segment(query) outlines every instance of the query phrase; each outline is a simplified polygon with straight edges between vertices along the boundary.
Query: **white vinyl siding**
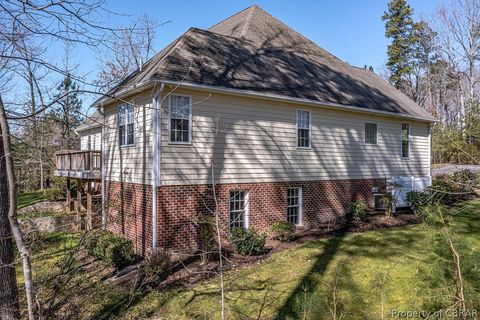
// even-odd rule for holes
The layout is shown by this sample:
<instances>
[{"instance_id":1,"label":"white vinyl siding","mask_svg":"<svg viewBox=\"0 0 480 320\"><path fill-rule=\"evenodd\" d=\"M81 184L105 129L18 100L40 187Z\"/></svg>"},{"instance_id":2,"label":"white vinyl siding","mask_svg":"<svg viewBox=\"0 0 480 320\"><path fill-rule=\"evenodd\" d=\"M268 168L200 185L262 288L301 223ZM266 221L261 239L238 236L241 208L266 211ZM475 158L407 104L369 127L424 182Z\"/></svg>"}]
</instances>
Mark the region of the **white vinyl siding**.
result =
<instances>
[{"instance_id":1,"label":"white vinyl siding","mask_svg":"<svg viewBox=\"0 0 480 320\"><path fill-rule=\"evenodd\" d=\"M382 178L394 176L424 176L430 174L428 122L410 121L410 161L402 161L399 155L399 135L402 119L317 107L301 106L311 112L311 149L304 150L297 148L297 123L296 118L298 105L188 90L176 90L192 96L193 112L192 116L194 137L192 145L168 145L168 106L166 102L162 109L162 126L161 179L162 185L203 184L211 184L213 178L218 183L253 183L258 182ZM378 134L377 145L364 144L364 123L376 123Z\"/></svg>"},{"instance_id":2,"label":"white vinyl siding","mask_svg":"<svg viewBox=\"0 0 480 320\"><path fill-rule=\"evenodd\" d=\"M135 142L132 146L126 147L119 147L119 130L117 121L118 117L118 104L105 107L105 151L103 152L105 167L106 180L146 184L151 184L152 164L153 159L152 152L152 102L151 91L144 95L138 96L131 102L135 105L133 117L135 132Z\"/></svg>"},{"instance_id":3,"label":"white vinyl siding","mask_svg":"<svg viewBox=\"0 0 480 320\"><path fill-rule=\"evenodd\" d=\"M377 144L377 139L378 135L377 128L377 124L375 123L365 123L365 143L368 144Z\"/></svg>"},{"instance_id":4,"label":"white vinyl siding","mask_svg":"<svg viewBox=\"0 0 480 320\"><path fill-rule=\"evenodd\" d=\"M101 128L92 128L94 129L79 132L81 139L81 144L80 149L83 150L101 150Z\"/></svg>"}]
</instances>

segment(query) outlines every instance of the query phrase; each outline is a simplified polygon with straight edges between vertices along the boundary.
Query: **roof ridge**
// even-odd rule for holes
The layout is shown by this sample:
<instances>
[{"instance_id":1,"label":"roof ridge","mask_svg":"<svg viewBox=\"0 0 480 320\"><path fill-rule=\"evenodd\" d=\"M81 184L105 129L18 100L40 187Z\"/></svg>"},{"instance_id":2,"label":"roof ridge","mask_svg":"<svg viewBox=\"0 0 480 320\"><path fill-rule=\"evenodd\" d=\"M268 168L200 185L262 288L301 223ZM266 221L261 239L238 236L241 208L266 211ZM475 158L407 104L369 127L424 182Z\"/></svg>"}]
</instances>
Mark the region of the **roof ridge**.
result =
<instances>
[{"instance_id":1,"label":"roof ridge","mask_svg":"<svg viewBox=\"0 0 480 320\"><path fill-rule=\"evenodd\" d=\"M258 7L255 5L253 5L249 7L249 12L245 20L245 22L241 33L240 34L240 38L242 38L243 39L246 35L250 26L251 21L253 17L255 11Z\"/></svg>"},{"instance_id":2,"label":"roof ridge","mask_svg":"<svg viewBox=\"0 0 480 320\"><path fill-rule=\"evenodd\" d=\"M231 18L242 13L243 12L248 10L252 7L257 5L252 5L240 11L235 13L228 17L220 21L209 28L208 29L208 30L212 29L217 26L221 24Z\"/></svg>"}]
</instances>

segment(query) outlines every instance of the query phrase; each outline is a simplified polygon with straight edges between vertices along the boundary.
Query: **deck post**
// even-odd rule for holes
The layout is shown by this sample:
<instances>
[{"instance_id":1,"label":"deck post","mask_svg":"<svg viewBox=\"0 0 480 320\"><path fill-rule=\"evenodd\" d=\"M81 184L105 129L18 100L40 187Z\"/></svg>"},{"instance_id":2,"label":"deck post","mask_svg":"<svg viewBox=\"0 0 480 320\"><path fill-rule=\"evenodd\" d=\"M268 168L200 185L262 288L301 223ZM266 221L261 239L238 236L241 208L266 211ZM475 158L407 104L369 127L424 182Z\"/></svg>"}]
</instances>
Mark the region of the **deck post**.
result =
<instances>
[{"instance_id":1,"label":"deck post","mask_svg":"<svg viewBox=\"0 0 480 320\"><path fill-rule=\"evenodd\" d=\"M87 185L87 222L86 224L87 230L91 230L93 229L92 216L92 190L91 186L92 182L88 180Z\"/></svg>"},{"instance_id":2,"label":"deck post","mask_svg":"<svg viewBox=\"0 0 480 320\"><path fill-rule=\"evenodd\" d=\"M78 227L78 231L82 231L82 220L81 209L82 189L82 180L78 179L77 180L77 190L76 199L77 197L76 204L76 209L78 224L77 229Z\"/></svg>"},{"instance_id":3,"label":"deck post","mask_svg":"<svg viewBox=\"0 0 480 320\"><path fill-rule=\"evenodd\" d=\"M67 214L71 213L71 203L72 199L71 194L71 183L70 178L67 178L66 185L66 208Z\"/></svg>"}]
</instances>

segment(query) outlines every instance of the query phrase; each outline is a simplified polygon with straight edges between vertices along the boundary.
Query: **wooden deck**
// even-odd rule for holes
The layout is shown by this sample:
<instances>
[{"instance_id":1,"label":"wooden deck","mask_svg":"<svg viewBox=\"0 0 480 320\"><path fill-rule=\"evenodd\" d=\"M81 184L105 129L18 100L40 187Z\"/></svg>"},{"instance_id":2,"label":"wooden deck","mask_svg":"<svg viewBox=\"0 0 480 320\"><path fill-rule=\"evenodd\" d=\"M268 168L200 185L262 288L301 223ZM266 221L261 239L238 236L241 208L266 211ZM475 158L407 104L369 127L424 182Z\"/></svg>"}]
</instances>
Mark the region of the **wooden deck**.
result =
<instances>
[{"instance_id":1,"label":"wooden deck","mask_svg":"<svg viewBox=\"0 0 480 320\"><path fill-rule=\"evenodd\" d=\"M54 173L55 176L86 180L101 180L101 151L97 150L63 150L56 153L56 169Z\"/></svg>"}]
</instances>

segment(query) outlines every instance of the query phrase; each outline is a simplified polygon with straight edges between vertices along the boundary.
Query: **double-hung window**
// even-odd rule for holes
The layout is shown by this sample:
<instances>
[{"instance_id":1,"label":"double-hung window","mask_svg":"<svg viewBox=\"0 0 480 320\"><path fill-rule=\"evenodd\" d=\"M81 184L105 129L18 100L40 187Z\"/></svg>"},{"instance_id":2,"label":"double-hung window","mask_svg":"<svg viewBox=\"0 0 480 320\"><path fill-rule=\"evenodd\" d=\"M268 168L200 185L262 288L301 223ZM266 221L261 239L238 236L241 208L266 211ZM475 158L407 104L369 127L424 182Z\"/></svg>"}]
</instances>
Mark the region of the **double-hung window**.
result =
<instances>
[{"instance_id":1,"label":"double-hung window","mask_svg":"<svg viewBox=\"0 0 480 320\"><path fill-rule=\"evenodd\" d=\"M301 225L302 205L302 189L299 187L292 188L287 188L287 221L296 225Z\"/></svg>"},{"instance_id":2,"label":"double-hung window","mask_svg":"<svg viewBox=\"0 0 480 320\"><path fill-rule=\"evenodd\" d=\"M248 194L244 191L235 190L230 192L229 197L229 215L230 221L229 219L230 230L237 227L244 228L248 228L248 218L247 214L248 210Z\"/></svg>"},{"instance_id":3,"label":"double-hung window","mask_svg":"<svg viewBox=\"0 0 480 320\"><path fill-rule=\"evenodd\" d=\"M373 123L365 123L365 144L377 144L377 124Z\"/></svg>"},{"instance_id":4,"label":"double-hung window","mask_svg":"<svg viewBox=\"0 0 480 320\"><path fill-rule=\"evenodd\" d=\"M120 146L130 145L134 145L134 106L130 104L126 104L120 106L118 110L118 119L119 141Z\"/></svg>"},{"instance_id":5,"label":"double-hung window","mask_svg":"<svg viewBox=\"0 0 480 320\"><path fill-rule=\"evenodd\" d=\"M310 111L304 110L297 110L297 117L296 121L297 125L297 147L302 148L311 148L311 115Z\"/></svg>"},{"instance_id":6,"label":"double-hung window","mask_svg":"<svg viewBox=\"0 0 480 320\"><path fill-rule=\"evenodd\" d=\"M401 154L402 158L407 158L409 157L410 143L410 128L408 123L402 123L401 136Z\"/></svg>"},{"instance_id":7,"label":"double-hung window","mask_svg":"<svg viewBox=\"0 0 480 320\"><path fill-rule=\"evenodd\" d=\"M172 143L183 144L187 144L191 143L192 125L192 110L191 97L182 95L171 95L169 98L169 142Z\"/></svg>"}]
</instances>

